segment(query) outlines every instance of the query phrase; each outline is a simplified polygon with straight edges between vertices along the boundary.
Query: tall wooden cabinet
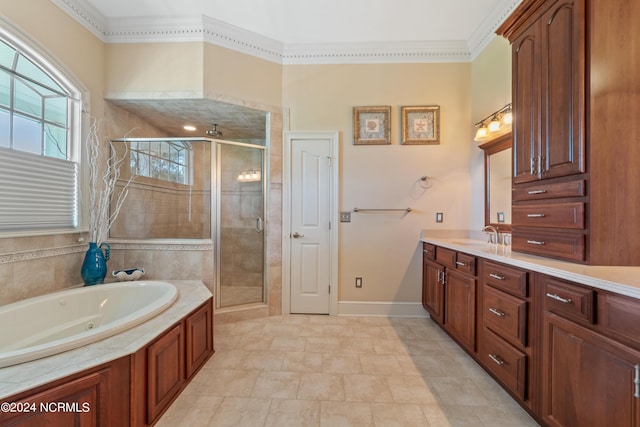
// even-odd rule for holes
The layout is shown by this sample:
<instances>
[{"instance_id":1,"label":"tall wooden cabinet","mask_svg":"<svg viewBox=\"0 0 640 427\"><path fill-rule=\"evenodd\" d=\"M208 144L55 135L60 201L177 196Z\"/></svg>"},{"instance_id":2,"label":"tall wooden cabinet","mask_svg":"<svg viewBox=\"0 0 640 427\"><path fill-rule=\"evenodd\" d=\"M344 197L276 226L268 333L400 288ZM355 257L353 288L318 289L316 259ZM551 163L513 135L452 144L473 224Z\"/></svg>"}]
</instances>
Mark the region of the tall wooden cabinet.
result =
<instances>
[{"instance_id":1,"label":"tall wooden cabinet","mask_svg":"<svg viewBox=\"0 0 640 427\"><path fill-rule=\"evenodd\" d=\"M634 163L640 156L640 127L636 118L640 115L640 55L635 55L640 46L636 23L640 20L640 1L626 0L613 2L589 0L525 0L497 31L512 42L514 127L513 226L513 250L595 265L640 265L640 240L633 237L640 234L640 198L636 191L640 170Z\"/></svg>"}]
</instances>

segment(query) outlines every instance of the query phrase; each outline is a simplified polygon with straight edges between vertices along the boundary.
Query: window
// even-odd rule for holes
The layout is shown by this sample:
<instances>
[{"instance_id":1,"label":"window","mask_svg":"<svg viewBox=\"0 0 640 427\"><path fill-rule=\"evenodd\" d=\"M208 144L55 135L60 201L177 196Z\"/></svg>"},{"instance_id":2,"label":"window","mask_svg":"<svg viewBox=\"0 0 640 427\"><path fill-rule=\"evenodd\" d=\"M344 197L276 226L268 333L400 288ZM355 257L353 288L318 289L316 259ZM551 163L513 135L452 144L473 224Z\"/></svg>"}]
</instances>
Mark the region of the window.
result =
<instances>
[{"instance_id":1,"label":"window","mask_svg":"<svg viewBox=\"0 0 640 427\"><path fill-rule=\"evenodd\" d=\"M80 92L62 73L34 49L0 25L0 202L0 232L28 232L58 229L74 229L78 227L78 205L79 131L81 99Z\"/></svg>"},{"instance_id":2,"label":"window","mask_svg":"<svg viewBox=\"0 0 640 427\"><path fill-rule=\"evenodd\" d=\"M191 146L188 141L132 141L130 144L130 169L132 174L187 185L191 184L190 176Z\"/></svg>"}]
</instances>

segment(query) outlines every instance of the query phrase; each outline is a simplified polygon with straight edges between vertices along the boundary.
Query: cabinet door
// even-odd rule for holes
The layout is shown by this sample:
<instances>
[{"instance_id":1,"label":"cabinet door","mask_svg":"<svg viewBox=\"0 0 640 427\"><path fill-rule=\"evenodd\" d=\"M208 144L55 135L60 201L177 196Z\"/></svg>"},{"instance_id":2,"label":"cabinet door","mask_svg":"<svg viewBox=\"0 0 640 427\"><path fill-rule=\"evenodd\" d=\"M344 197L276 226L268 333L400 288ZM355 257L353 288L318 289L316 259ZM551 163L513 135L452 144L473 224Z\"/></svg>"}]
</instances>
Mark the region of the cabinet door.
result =
<instances>
[{"instance_id":1,"label":"cabinet door","mask_svg":"<svg viewBox=\"0 0 640 427\"><path fill-rule=\"evenodd\" d=\"M446 288L445 309L445 320L444 325L447 330L463 345L470 351L475 352L475 302L476 280L474 277L470 277L452 270L447 270L445 284Z\"/></svg>"},{"instance_id":2,"label":"cabinet door","mask_svg":"<svg viewBox=\"0 0 640 427\"><path fill-rule=\"evenodd\" d=\"M62 427L75 426L79 427L108 426L129 426L129 357L123 357L95 371L82 374L36 393L23 397L3 399L2 402L14 402L21 407L30 409L16 412L0 411L0 426L39 427L45 426L52 427Z\"/></svg>"},{"instance_id":3,"label":"cabinet door","mask_svg":"<svg viewBox=\"0 0 640 427\"><path fill-rule=\"evenodd\" d=\"M512 43L512 99L515 119L513 125L514 184L538 180L538 166L537 162L539 139L539 115L540 93L538 30L537 22Z\"/></svg>"},{"instance_id":4,"label":"cabinet door","mask_svg":"<svg viewBox=\"0 0 640 427\"><path fill-rule=\"evenodd\" d=\"M432 319L438 323L442 324L444 317L444 285L441 279L444 274L444 267L427 259L424 259L423 270L423 293L422 298L424 307L430 314Z\"/></svg>"},{"instance_id":5,"label":"cabinet door","mask_svg":"<svg viewBox=\"0 0 640 427\"><path fill-rule=\"evenodd\" d=\"M213 353L212 302L210 301L198 309L185 320L186 338L186 375L189 379L208 358Z\"/></svg>"},{"instance_id":6,"label":"cabinet door","mask_svg":"<svg viewBox=\"0 0 640 427\"><path fill-rule=\"evenodd\" d=\"M542 16L541 77L542 101L541 112L542 116L541 127L541 178L551 178L584 172L584 97L585 54L584 41L584 0L559 0Z\"/></svg>"},{"instance_id":7,"label":"cabinet door","mask_svg":"<svg viewBox=\"0 0 640 427\"><path fill-rule=\"evenodd\" d=\"M147 421L150 425L165 409L179 392L185 380L184 345L183 325L180 323L171 329L147 348L148 367L147 400Z\"/></svg>"},{"instance_id":8,"label":"cabinet door","mask_svg":"<svg viewBox=\"0 0 640 427\"><path fill-rule=\"evenodd\" d=\"M633 396L638 393L633 384L637 379L636 368L640 363L640 353L550 313L546 313L544 317L542 415L545 422L552 426L565 426L588 427L614 426L619 427L640 425L640 398Z\"/></svg>"}]
</instances>

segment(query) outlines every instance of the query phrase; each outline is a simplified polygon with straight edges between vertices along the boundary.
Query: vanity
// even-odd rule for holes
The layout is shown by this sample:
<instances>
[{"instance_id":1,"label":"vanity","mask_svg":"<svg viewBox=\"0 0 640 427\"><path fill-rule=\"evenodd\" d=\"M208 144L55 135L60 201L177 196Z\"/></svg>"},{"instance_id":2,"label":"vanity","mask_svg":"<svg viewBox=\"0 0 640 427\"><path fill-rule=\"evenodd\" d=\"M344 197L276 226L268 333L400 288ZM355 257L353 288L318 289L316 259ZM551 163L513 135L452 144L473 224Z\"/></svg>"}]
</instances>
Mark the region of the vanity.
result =
<instances>
[{"instance_id":1,"label":"vanity","mask_svg":"<svg viewBox=\"0 0 640 427\"><path fill-rule=\"evenodd\" d=\"M490 244L482 240L470 239L462 233L453 232L435 235L423 234L423 305L433 319L504 388L514 399L543 425L556 426L638 426L640 414L640 267L609 267L587 266L515 252L508 246Z\"/></svg>"}]
</instances>

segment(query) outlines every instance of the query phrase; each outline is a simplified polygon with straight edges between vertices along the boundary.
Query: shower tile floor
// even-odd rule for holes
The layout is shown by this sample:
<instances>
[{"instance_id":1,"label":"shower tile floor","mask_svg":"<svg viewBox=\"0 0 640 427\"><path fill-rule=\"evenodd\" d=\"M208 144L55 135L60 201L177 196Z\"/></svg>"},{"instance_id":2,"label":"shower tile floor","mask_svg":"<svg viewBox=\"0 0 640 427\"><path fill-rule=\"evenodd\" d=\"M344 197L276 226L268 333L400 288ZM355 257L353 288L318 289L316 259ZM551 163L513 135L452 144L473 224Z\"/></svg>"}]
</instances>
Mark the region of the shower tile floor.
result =
<instances>
[{"instance_id":1,"label":"shower tile floor","mask_svg":"<svg viewBox=\"0 0 640 427\"><path fill-rule=\"evenodd\" d=\"M262 287L248 286L226 286L222 285L220 288L220 301L223 307L227 307L231 306L262 302L263 300L263 291Z\"/></svg>"},{"instance_id":2,"label":"shower tile floor","mask_svg":"<svg viewBox=\"0 0 640 427\"><path fill-rule=\"evenodd\" d=\"M160 427L241 426L276 426L285 427L324 426L499 426L510 427L539 425L462 350L429 319L290 315L215 325L215 354L204 366L156 425Z\"/></svg>"}]
</instances>

